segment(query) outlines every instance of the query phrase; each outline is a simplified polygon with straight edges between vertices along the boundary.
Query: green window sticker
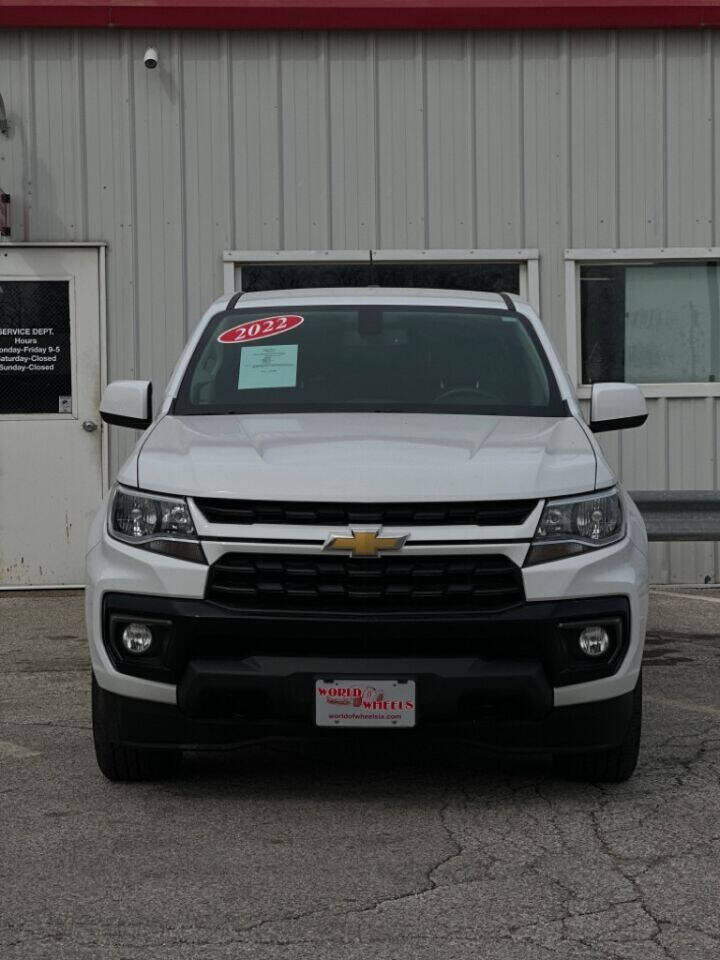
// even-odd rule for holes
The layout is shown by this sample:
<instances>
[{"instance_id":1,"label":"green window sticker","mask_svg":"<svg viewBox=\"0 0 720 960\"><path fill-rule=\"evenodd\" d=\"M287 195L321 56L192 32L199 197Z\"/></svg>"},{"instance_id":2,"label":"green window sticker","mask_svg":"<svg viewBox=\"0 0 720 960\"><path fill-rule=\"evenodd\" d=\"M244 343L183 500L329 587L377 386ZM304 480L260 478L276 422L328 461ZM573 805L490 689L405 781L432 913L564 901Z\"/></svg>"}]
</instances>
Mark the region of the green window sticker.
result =
<instances>
[{"instance_id":1,"label":"green window sticker","mask_svg":"<svg viewBox=\"0 0 720 960\"><path fill-rule=\"evenodd\" d=\"M262 346L246 346L241 349L238 383L238 390L251 389L291 388L296 386L298 355L298 345L266 345Z\"/></svg>"}]
</instances>

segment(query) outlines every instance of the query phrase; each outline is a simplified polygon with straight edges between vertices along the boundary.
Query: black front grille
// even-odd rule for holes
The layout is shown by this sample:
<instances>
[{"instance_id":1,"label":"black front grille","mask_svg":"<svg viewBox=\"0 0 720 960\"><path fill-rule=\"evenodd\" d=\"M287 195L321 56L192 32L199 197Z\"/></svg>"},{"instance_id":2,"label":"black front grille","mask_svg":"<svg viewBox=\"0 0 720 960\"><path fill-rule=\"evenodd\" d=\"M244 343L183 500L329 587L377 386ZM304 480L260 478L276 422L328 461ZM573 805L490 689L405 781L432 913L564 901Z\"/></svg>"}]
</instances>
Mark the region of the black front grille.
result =
<instances>
[{"instance_id":1,"label":"black front grille","mask_svg":"<svg viewBox=\"0 0 720 960\"><path fill-rule=\"evenodd\" d=\"M537 500L421 503L384 503L372 504L289 502L198 498L194 501L207 521L212 523L235 524L333 525L372 524L391 526L468 525L491 526L515 525L523 524L537 504Z\"/></svg>"},{"instance_id":2,"label":"black front grille","mask_svg":"<svg viewBox=\"0 0 720 960\"><path fill-rule=\"evenodd\" d=\"M402 556L371 558L334 557L319 555L284 556L249 554L226 554L210 567L206 599L229 607L255 609L338 609L354 611L425 609L495 611L509 609L525 601L520 569L505 556Z\"/></svg>"}]
</instances>

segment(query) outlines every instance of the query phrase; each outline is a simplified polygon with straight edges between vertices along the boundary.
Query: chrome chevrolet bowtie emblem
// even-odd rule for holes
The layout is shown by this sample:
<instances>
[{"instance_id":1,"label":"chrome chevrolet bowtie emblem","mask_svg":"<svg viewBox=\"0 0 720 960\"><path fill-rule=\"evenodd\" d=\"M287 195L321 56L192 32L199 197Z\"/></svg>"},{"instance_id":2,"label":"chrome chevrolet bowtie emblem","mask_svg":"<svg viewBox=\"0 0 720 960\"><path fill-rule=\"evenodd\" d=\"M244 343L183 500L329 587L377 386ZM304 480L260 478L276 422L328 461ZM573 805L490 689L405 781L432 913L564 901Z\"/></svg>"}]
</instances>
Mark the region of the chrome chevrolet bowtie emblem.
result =
<instances>
[{"instance_id":1,"label":"chrome chevrolet bowtie emblem","mask_svg":"<svg viewBox=\"0 0 720 960\"><path fill-rule=\"evenodd\" d=\"M341 551L350 551L353 557L375 557L381 551L399 550L404 544L408 538L408 534L397 537L380 537L378 528L374 530L352 530L352 536L331 534L325 544L323 549Z\"/></svg>"}]
</instances>

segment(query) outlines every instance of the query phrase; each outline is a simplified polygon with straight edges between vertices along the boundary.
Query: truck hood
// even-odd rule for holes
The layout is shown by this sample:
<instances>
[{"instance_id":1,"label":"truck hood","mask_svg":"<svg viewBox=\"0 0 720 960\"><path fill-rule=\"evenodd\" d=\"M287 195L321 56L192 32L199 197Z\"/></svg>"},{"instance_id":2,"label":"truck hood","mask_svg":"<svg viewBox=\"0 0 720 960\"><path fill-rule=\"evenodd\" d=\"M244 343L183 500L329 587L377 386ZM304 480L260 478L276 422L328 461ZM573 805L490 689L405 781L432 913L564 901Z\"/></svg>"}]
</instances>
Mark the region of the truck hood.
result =
<instances>
[{"instance_id":1,"label":"truck hood","mask_svg":"<svg viewBox=\"0 0 720 960\"><path fill-rule=\"evenodd\" d=\"M138 453L127 462L118 480L147 490L191 496L230 497L268 500L378 502L535 498L591 491L596 483L596 454L585 432L573 417L558 419L466 415L374 414L346 414L166 416L151 429Z\"/></svg>"}]
</instances>

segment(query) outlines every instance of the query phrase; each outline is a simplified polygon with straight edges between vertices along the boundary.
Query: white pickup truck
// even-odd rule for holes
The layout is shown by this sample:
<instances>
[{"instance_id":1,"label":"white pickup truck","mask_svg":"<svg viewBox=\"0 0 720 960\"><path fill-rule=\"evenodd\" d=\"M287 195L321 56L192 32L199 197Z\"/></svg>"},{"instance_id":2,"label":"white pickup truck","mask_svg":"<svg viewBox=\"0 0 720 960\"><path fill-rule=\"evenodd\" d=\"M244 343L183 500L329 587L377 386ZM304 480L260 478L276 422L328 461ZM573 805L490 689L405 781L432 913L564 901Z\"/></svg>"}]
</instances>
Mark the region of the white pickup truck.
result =
<instances>
[{"instance_id":1,"label":"white pickup truck","mask_svg":"<svg viewBox=\"0 0 720 960\"><path fill-rule=\"evenodd\" d=\"M452 291L364 288L236 294L212 304L183 352L153 420L149 382L121 381L108 385L100 411L105 422L146 429L91 527L87 559L87 624L93 668L93 725L98 764L110 780L150 779L175 773L183 750L225 747L265 738L354 737L461 737L492 748L550 753L559 775L616 782L630 777L637 761L641 723L641 666L648 598L647 540L642 518L603 457L593 432L640 425L647 416L641 391L629 384L595 384L587 424L565 373L533 309L513 296Z\"/></svg>"}]
</instances>

